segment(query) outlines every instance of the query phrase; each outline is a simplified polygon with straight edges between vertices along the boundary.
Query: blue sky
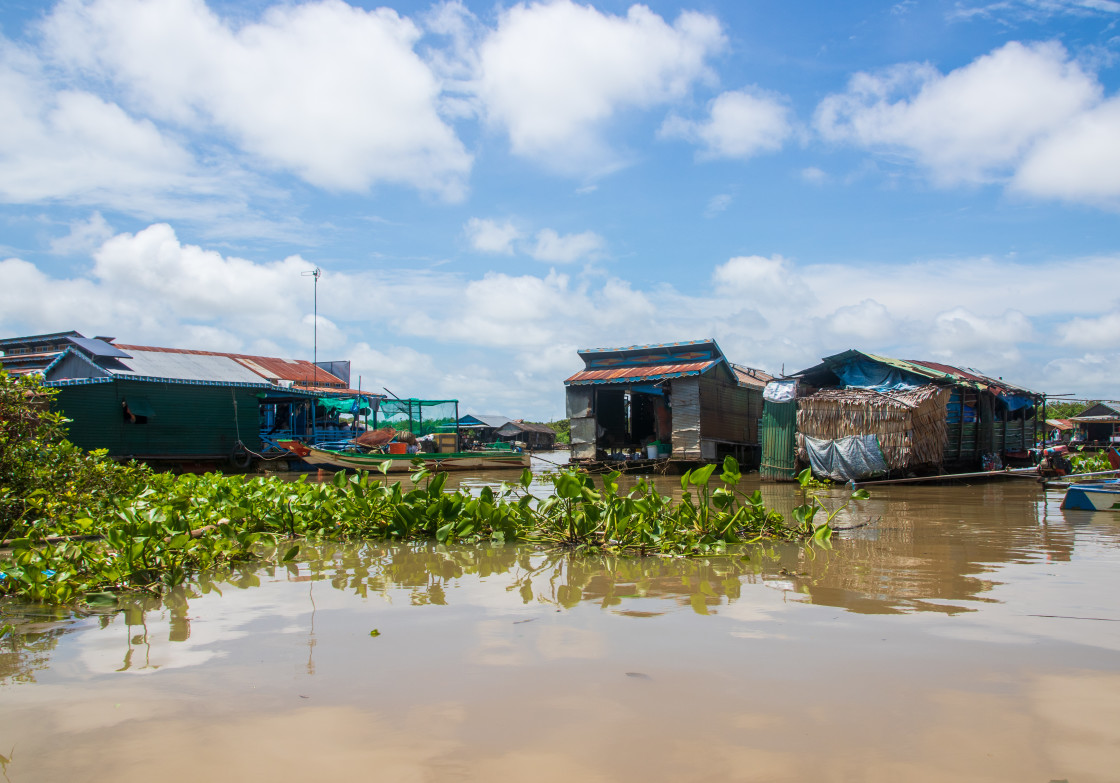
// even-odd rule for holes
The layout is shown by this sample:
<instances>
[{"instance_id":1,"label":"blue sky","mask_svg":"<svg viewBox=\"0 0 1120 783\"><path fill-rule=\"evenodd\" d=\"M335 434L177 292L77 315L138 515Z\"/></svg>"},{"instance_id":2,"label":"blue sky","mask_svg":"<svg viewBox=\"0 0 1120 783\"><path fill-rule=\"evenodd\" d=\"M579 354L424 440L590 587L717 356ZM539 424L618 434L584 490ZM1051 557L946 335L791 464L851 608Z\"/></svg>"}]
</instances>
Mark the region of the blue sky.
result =
<instances>
[{"instance_id":1,"label":"blue sky","mask_svg":"<svg viewBox=\"0 0 1120 783\"><path fill-rule=\"evenodd\" d=\"M127 342L311 358L313 333L311 268L320 267L318 356L351 360L364 388L388 387L401 396L458 397L464 410L538 419L563 415L563 378L582 366L575 349L716 337L730 360L776 372L798 370L846 348L965 365L1051 394L1120 398L1120 3L1113 0L985 0L877 2L401 3L67 0L59 3L7 2L0 16L0 336L74 329Z\"/></svg>"}]
</instances>

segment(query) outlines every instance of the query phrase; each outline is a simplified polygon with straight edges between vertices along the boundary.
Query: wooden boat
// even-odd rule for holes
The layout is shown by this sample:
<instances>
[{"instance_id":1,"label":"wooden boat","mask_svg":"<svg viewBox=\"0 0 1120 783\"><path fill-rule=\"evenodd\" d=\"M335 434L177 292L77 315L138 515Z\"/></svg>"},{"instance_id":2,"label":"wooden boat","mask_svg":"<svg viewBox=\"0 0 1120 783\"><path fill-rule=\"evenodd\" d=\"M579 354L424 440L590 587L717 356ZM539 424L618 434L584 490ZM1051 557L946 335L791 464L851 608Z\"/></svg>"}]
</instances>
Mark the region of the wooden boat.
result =
<instances>
[{"instance_id":1,"label":"wooden boat","mask_svg":"<svg viewBox=\"0 0 1120 783\"><path fill-rule=\"evenodd\" d=\"M513 469L523 469L530 466L530 454L507 449L443 453L432 453L404 454L365 452L357 450L332 449L285 441L284 446L311 465L329 470L362 470L372 472L378 471L382 463L389 462L389 473L409 472L415 470L414 460L420 459L429 470L443 471Z\"/></svg>"},{"instance_id":2,"label":"wooden boat","mask_svg":"<svg viewBox=\"0 0 1120 783\"><path fill-rule=\"evenodd\" d=\"M1120 511L1120 482L1113 481L1090 484L1074 484L1069 486L1061 504L1060 508L1064 510L1111 511Z\"/></svg>"}]
</instances>

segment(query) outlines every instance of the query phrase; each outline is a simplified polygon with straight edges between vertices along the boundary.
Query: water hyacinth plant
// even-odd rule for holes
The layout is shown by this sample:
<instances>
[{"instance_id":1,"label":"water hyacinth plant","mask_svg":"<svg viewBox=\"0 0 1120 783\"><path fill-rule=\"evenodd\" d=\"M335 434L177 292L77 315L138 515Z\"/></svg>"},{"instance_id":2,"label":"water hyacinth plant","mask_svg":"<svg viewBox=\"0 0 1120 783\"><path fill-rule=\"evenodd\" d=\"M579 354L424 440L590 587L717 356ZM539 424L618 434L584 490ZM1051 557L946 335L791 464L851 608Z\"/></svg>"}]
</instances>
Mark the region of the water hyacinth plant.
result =
<instances>
[{"instance_id":1,"label":"water hyacinth plant","mask_svg":"<svg viewBox=\"0 0 1120 783\"><path fill-rule=\"evenodd\" d=\"M418 458L407 483L361 473L339 472L327 483L215 474L172 476L133 466L119 466L100 455L83 454L65 441L58 419L43 416L35 451L24 456L41 464L13 469L20 490L42 501L16 503L11 475L3 474L7 532L0 542L0 594L50 603L67 603L90 595L123 590L160 591L219 565L258 560L266 550L282 562L297 558L301 546L324 541L357 540L463 542L528 542L567 549L638 555L694 556L725 552L729 546L766 540L801 540L827 546L831 519L815 521L824 504L815 497L793 511L793 525L764 507L760 491L742 492L740 467L733 458L687 472L681 477L682 497L678 502L660 493L652 482L643 480L628 492L620 490L618 472L596 479L573 468L550 473L552 492L539 498L529 491L535 476L526 468L517 482L477 492L446 489L447 474L430 472ZM56 481L41 465L66 465L68 481ZM27 405L28 394L6 396L11 406ZM65 503L52 496L62 488ZM79 480L86 491L73 491Z\"/></svg>"}]
</instances>

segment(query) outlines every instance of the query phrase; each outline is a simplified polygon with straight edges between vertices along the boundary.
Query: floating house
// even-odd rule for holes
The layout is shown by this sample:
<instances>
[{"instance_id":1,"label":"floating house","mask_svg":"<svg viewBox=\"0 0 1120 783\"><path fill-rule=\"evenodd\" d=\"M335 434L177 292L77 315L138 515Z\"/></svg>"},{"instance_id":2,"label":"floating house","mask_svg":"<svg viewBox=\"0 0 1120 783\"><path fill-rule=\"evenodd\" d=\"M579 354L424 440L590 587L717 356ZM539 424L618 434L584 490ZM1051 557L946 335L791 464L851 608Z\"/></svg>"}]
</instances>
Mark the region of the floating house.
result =
<instances>
[{"instance_id":1,"label":"floating house","mask_svg":"<svg viewBox=\"0 0 1120 783\"><path fill-rule=\"evenodd\" d=\"M499 440L497 432L512 421L507 417L495 414L467 414L458 418L457 423L459 432L465 443L476 444L493 443Z\"/></svg>"},{"instance_id":2,"label":"floating house","mask_svg":"<svg viewBox=\"0 0 1120 783\"><path fill-rule=\"evenodd\" d=\"M0 339L0 364L7 372L40 374L46 386L58 389L56 404L70 420L69 440L86 449L107 449L112 457L164 464L229 461L246 468L258 454L281 453L273 444L279 439L336 440L353 433L357 416L374 408L379 398L347 389L347 380L303 360L118 344L110 337L87 338L75 332ZM352 413L344 422L341 412Z\"/></svg>"},{"instance_id":3,"label":"floating house","mask_svg":"<svg viewBox=\"0 0 1120 783\"><path fill-rule=\"evenodd\" d=\"M1007 459L1026 458L1028 449L1034 447L1045 396L968 370L930 361L900 360L851 350L825 358L822 363L783 379L771 382L764 391L762 476L764 480L792 480L800 469L809 465L817 477L844 481L907 473L973 470L1005 464Z\"/></svg>"},{"instance_id":4,"label":"floating house","mask_svg":"<svg viewBox=\"0 0 1120 783\"><path fill-rule=\"evenodd\" d=\"M497 441L523 443L529 450L551 450L555 448L556 432L549 426L542 424L515 420L507 423L494 432Z\"/></svg>"},{"instance_id":5,"label":"floating house","mask_svg":"<svg viewBox=\"0 0 1120 783\"><path fill-rule=\"evenodd\" d=\"M686 342L578 351L586 367L565 380L568 418L571 426L571 459L577 463L633 457L666 456L677 462L713 462L731 454L745 467L757 467L759 460L758 422L761 413L762 389L772 377L762 371L730 363L713 339Z\"/></svg>"},{"instance_id":6,"label":"floating house","mask_svg":"<svg viewBox=\"0 0 1120 783\"><path fill-rule=\"evenodd\" d=\"M1096 446L1110 446L1120 443L1120 404L1114 403L1098 402L1070 419L1076 430L1074 439L1078 444Z\"/></svg>"}]
</instances>

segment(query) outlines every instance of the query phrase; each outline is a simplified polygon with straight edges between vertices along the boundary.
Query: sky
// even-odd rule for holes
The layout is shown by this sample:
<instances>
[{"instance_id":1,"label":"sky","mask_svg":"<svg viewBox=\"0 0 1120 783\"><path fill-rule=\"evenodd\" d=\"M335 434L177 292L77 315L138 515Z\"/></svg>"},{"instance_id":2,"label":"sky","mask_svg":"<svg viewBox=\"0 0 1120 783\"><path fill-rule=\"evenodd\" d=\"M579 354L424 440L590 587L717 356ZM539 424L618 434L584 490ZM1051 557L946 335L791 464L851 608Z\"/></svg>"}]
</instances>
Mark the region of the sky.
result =
<instances>
[{"instance_id":1,"label":"sky","mask_svg":"<svg viewBox=\"0 0 1120 783\"><path fill-rule=\"evenodd\" d=\"M352 385L406 396L459 399L461 411L539 420L564 417L564 378L583 367L576 350L715 338L729 360L775 373L798 371L846 349L954 364L1052 395L1120 399L1120 0L1003 0L599 2L268 2L264 0L5 0L0 18L0 337L71 330L130 343L352 362Z\"/></svg>"}]
</instances>

